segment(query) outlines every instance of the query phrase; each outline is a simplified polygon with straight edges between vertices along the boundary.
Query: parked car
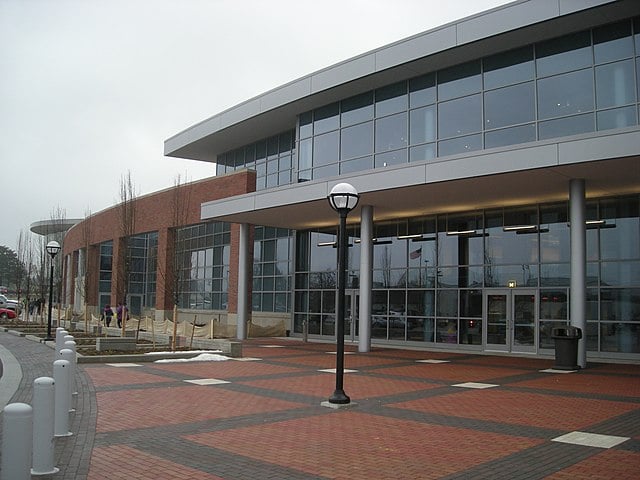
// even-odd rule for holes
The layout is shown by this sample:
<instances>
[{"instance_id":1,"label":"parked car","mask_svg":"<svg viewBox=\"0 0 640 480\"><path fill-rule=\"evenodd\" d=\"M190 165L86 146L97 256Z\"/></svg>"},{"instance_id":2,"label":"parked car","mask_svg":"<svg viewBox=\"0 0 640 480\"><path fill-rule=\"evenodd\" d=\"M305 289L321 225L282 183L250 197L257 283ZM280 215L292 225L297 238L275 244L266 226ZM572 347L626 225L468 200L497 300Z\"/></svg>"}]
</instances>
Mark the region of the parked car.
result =
<instances>
[{"instance_id":1,"label":"parked car","mask_svg":"<svg viewBox=\"0 0 640 480\"><path fill-rule=\"evenodd\" d=\"M18 315L20 315L22 310L22 303L17 300L13 300L9 299L4 295L0 294L0 308L4 308L7 309L12 310Z\"/></svg>"},{"instance_id":2,"label":"parked car","mask_svg":"<svg viewBox=\"0 0 640 480\"><path fill-rule=\"evenodd\" d=\"M0 319L4 320L11 319L15 319L17 315L15 311L10 309L4 308L0 308Z\"/></svg>"}]
</instances>

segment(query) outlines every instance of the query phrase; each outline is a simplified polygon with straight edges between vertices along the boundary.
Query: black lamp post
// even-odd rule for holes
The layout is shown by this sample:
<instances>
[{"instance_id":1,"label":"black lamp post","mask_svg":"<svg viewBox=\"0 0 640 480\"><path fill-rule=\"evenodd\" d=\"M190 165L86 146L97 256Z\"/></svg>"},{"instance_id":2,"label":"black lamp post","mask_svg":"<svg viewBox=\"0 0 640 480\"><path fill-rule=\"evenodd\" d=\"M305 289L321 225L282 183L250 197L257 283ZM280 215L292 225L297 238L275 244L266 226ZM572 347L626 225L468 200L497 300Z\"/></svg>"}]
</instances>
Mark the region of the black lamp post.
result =
<instances>
[{"instance_id":1,"label":"black lamp post","mask_svg":"<svg viewBox=\"0 0 640 480\"><path fill-rule=\"evenodd\" d=\"M327 401L332 404L350 404L350 399L345 393L343 387L344 363L344 317L347 252L348 248L346 226L346 219L349 212L355 208L359 200L358 192L353 186L347 183L339 183L333 187L328 196L328 200L332 208L338 212L340 219L337 248L338 255L337 262L338 275L337 292L337 306L336 337L337 348L336 363L336 387L334 392Z\"/></svg>"},{"instance_id":2,"label":"black lamp post","mask_svg":"<svg viewBox=\"0 0 640 480\"><path fill-rule=\"evenodd\" d=\"M50 274L49 297L48 311L48 315L47 334L46 340L53 340L51 333L52 314L53 292L54 259L57 254L61 248L58 242L54 241L50 241L46 246L46 252L51 256Z\"/></svg>"}]
</instances>

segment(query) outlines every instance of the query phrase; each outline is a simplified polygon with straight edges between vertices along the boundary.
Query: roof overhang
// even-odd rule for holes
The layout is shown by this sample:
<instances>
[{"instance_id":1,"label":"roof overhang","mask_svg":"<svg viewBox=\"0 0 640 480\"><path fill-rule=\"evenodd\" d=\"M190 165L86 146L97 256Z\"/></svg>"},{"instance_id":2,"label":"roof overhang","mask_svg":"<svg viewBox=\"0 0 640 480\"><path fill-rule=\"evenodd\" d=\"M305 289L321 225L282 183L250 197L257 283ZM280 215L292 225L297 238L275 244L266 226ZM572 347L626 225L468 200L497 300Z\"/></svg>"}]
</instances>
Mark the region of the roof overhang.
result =
<instances>
[{"instance_id":1,"label":"roof overhang","mask_svg":"<svg viewBox=\"0 0 640 480\"><path fill-rule=\"evenodd\" d=\"M344 176L266 190L201 204L201 219L271 226L301 230L326 227L337 224L337 216L327 202L327 195L335 184L343 181L353 184L361 196L358 207L349 217L350 222L358 222L362 205L373 205L375 221L450 212L470 211L478 209L558 201L566 201L569 197L569 183L571 179L585 179L587 197L594 197L638 193L640 186L640 127L609 132L603 134L578 136L556 141L540 142L502 149L487 150L465 155L438 159L434 161L359 172L351 177Z\"/></svg>"},{"instance_id":2,"label":"roof overhang","mask_svg":"<svg viewBox=\"0 0 640 480\"><path fill-rule=\"evenodd\" d=\"M54 219L34 222L30 226L30 231L37 234L45 236L65 232L78 223L82 221L82 219Z\"/></svg>"}]
</instances>

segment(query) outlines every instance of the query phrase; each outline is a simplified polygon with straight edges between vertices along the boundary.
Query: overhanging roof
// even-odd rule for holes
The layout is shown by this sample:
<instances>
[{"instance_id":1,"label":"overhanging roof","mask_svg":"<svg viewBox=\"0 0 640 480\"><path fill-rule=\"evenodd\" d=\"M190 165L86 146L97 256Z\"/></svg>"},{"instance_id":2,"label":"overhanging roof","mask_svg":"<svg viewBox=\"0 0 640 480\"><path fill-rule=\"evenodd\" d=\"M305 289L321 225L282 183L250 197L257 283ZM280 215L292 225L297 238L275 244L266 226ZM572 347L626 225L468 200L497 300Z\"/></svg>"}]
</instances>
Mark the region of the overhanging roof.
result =
<instances>
[{"instance_id":1,"label":"overhanging roof","mask_svg":"<svg viewBox=\"0 0 640 480\"><path fill-rule=\"evenodd\" d=\"M166 140L164 146L164 155L214 162L219 154L295 127L297 114L374 88L498 52L609 22L639 14L640 4L637 0L520 0L413 36L355 57L293 81L242 103L201 122Z\"/></svg>"},{"instance_id":2,"label":"overhanging roof","mask_svg":"<svg viewBox=\"0 0 640 480\"><path fill-rule=\"evenodd\" d=\"M640 127L623 130L578 136L554 141L538 142L514 147L445 158L434 161L359 172L351 177L344 176L290 185L205 203L201 207L201 218L294 229L306 229L326 227L337 224L337 217L325 198L335 184L342 181L352 183L361 195L359 205L349 217L350 222L359 222L361 206L368 205L374 206L374 221L449 212L469 211L478 209L568 200L570 179L585 179L587 197L594 197L638 193L640 186Z\"/></svg>"}]
</instances>

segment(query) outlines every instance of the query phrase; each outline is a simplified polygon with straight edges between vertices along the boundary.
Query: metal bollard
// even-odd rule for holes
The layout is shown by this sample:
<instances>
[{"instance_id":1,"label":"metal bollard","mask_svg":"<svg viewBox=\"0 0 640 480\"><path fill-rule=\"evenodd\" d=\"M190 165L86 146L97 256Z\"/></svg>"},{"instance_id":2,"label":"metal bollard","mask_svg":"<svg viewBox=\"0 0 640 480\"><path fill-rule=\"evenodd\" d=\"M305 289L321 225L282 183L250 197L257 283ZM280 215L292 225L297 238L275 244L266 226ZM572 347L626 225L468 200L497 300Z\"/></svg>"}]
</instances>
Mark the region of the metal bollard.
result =
<instances>
[{"instance_id":1,"label":"metal bollard","mask_svg":"<svg viewBox=\"0 0 640 480\"><path fill-rule=\"evenodd\" d=\"M0 480L31 480L30 468L32 459L33 415L33 410L30 405L23 403L14 403L6 405L3 415L2 448L0 466Z\"/></svg>"},{"instance_id":2,"label":"metal bollard","mask_svg":"<svg viewBox=\"0 0 640 480\"><path fill-rule=\"evenodd\" d=\"M54 464L54 456L55 452L54 443L54 403L55 399L54 384L54 379L49 377L39 377L34 380L33 391L33 459L31 471L31 475L44 475L57 473L59 470Z\"/></svg>"},{"instance_id":3,"label":"metal bollard","mask_svg":"<svg viewBox=\"0 0 640 480\"><path fill-rule=\"evenodd\" d=\"M68 400L69 412L74 412L75 410L72 405L72 394L74 381L75 371L75 353L71 349L64 347L60 352L60 358L67 361L69 363L68 368Z\"/></svg>"},{"instance_id":4,"label":"metal bollard","mask_svg":"<svg viewBox=\"0 0 640 480\"><path fill-rule=\"evenodd\" d=\"M63 348L64 342L64 337L69 334L64 328L58 327L56 330L56 346L55 351L56 359L59 354L59 351Z\"/></svg>"},{"instance_id":5,"label":"metal bollard","mask_svg":"<svg viewBox=\"0 0 640 480\"><path fill-rule=\"evenodd\" d=\"M75 341L65 341L62 349L67 349L72 350L73 354L71 365L72 368L70 376L71 380L71 384L70 385L72 394L75 395L78 393L75 384L76 376L75 376L77 364L77 345Z\"/></svg>"},{"instance_id":6,"label":"metal bollard","mask_svg":"<svg viewBox=\"0 0 640 480\"><path fill-rule=\"evenodd\" d=\"M54 436L57 437L71 436L73 434L69 430L69 366L68 360L57 360L53 362L53 367L55 387L54 426Z\"/></svg>"}]
</instances>

